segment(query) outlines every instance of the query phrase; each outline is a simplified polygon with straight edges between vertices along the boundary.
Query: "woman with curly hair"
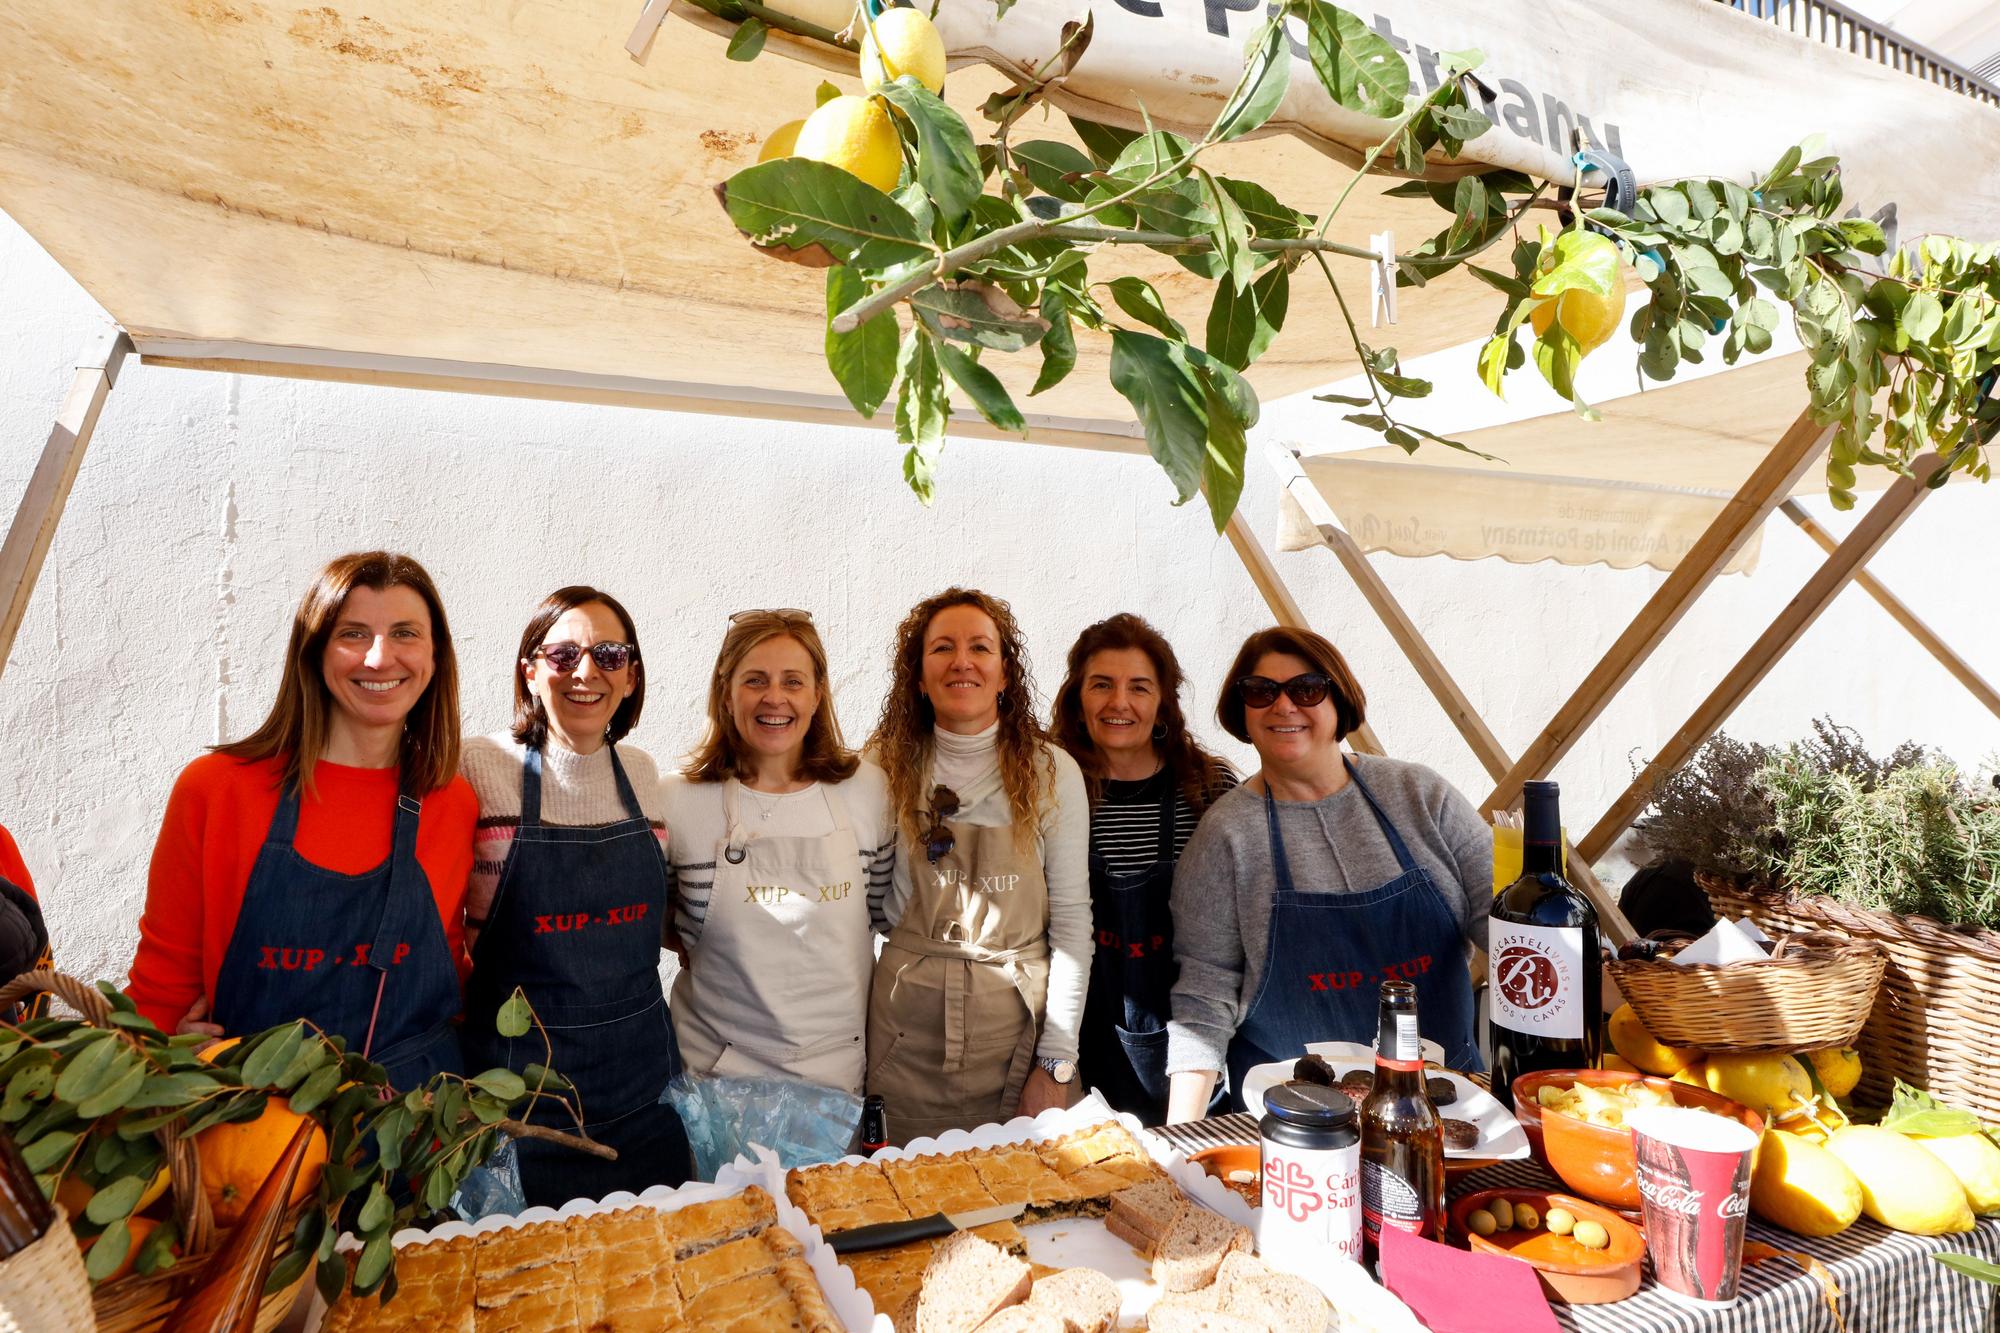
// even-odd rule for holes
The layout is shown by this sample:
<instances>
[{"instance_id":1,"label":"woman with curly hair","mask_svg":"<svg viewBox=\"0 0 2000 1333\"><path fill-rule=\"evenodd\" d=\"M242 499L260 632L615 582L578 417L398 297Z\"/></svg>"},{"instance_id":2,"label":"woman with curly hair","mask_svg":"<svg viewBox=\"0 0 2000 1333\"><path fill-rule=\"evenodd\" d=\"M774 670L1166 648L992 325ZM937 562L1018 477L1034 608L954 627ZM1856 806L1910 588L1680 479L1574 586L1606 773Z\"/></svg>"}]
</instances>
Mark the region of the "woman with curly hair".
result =
<instances>
[{"instance_id":1,"label":"woman with curly hair","mask_svg":"<svg viewBox=\"0 0 2000 1333\"><path fill-rule=\"evenodd\" d=\"M1091 964L1087 794L1077 763L1048 741L1034 714L1032 675L1017 624L1006 602L975 590L952 588L917 604L897 630L892 683L867 753L883 770L903 845L882 910L890 931L872 977L868 1027L868 1091L885 1097L892 1136L898 1143L1063 1105L1075 1077L1079 1030Z\"/></svg>"},{"instance_id":2,"label":"woman with curly hair","mask_svg":"<svg viewBox=\"0 0 2000 1333\"><path fill-rule=\"evenodd\" d=\"M1172 648L1158 630L1136 615L1121 613L1085 628L1069 653L1067 674L1056 698L1051 732L1082 769L1091 795L1090 868L1096 947L1080 1043L1082 1076L1117 1108L1158 1125L1167 1107L1166 1045L1171 993L1177 974L1169 900L1175 866L1204 810L1238 781L1225 762L1203 749L1189 731L1179 698L1184 676Z\"/></svg>"}]
</instances>

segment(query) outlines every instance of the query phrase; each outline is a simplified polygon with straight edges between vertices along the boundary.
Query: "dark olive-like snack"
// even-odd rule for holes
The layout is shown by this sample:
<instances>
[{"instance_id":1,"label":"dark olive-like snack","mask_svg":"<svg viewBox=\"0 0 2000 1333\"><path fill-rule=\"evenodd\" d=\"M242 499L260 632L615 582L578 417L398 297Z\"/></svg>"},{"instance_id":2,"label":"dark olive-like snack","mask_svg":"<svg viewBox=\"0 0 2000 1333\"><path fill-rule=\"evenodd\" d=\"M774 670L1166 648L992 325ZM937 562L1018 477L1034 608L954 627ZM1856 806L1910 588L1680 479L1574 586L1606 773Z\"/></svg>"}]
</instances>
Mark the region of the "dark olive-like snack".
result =
<instances>
[{"instance_id":1,"label":"dark olive-like snack","mask_svg":"<svg viewBox=\"0 0 2000 1333\"><path fill-rule=\"evenodd\" d=\"M1441 1118L1443 1143L1447 1149L1466 1150L1472 1148L1479 1139L1479 1131L1475 1123L1453 1118Z\"/></svg>"},{"instance_id":2,"label":"dark olive-like snack","mask_svg":"<svg viewBox=\"0 0 2000 1333\"><path fill-rule=\"evenodd\" d=\"M1374 1072L1368 1069L1355 1069L1342 1076L1339 1081L1339 1086L1357 1099L1364 1096L1372 1089L1374 1081Z\"/></svg>"},{"instance_id":3,"label":"dark olive-like snack","mask_svg":"<svg viewBox=\"0 0 2000 1333\"><path fill-rule=\"evenodd\" d=\"M1434 1106L1444 1106L1454 1103L1457 1098L1456 1086L1451 1080L1441 1077L1427 1077L1425 1083L1427 1096Z\"/></svg>"},{"instance_id":4,"label":"dark olive-like snack","mask_svg":"<svg viewBox=\"0 0 2000 1333\"><path fill-rule=\"evenodd\" d=\"M1338 1080L1334 1070L1323 1057L1317 1054L1309 1054L1295 1063L1292 1073L1292 1079L1330 1087L1338 1086Z\"/></svg>"}]
</instances>

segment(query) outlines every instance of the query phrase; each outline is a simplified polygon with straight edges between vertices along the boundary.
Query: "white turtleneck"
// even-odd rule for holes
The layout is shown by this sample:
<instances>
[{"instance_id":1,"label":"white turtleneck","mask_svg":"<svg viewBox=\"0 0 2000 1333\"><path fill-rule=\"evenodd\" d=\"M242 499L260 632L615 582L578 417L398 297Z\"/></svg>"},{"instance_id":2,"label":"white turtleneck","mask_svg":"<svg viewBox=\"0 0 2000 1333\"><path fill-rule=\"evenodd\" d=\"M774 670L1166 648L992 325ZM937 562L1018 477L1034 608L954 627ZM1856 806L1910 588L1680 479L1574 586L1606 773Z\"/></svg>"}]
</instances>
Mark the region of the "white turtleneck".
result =
<instances>
[{"instance_id":1,"label":"white turtleneck","mask_svg":"<svg viewBox=\"0 0 2000 1333\"><path fill-rule=\"evenodd\" d=\"M1067 1060L1077 1059L1078 1038L1093 951L1093 925L1088 862L1090 813L1086 785L1074 760L1058 747L1046 747L1055 767L1055 786L1038 816L1037 833L1048 889L1049 989L1037 1056ZM923 790L936 783L950 787L963 802L953 821L982 826L1001 826L1014 821L999 774L997 721L983 731L967 735L934 730L932 773ZM912 892L911 854L897 856L893 880L881 917L892 926L899 920Z\"/></svg>"}]
</instances>

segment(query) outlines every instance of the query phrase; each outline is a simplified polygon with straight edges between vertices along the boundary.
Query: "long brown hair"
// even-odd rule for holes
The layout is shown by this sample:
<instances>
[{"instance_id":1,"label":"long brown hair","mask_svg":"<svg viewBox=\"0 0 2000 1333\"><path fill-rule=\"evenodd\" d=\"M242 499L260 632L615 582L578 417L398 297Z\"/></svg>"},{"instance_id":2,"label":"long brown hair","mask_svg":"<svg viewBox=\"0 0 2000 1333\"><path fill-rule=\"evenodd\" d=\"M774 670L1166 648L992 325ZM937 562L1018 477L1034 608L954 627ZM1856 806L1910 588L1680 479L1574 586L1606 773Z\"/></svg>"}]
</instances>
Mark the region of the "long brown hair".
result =
<instances>
[{"instance_id":1,"label":"long brown hair","mask_svg":"<svg viewBox=\"0 0 2000 1333\"><path fill-rule=\"evenodd\" d=\"M406 555L380 550L343 555L328 563L308 589L295 614L277 698L263 723L244 739L212 747L219 752L249 761L285 757L284 783L312 793L312 775L326 748L332 703L323 675L324 654L343 604L357 587L383 593L394 587L409 587L423 599L431 616L434 657L433 679L406 717L398 759L401 789L418 796L446 787L458 773L460 748L459 682L453 643L442 602L432 579L418 562Z\"/></svg>"},{"instance_id":2,"label":"long brown hair","mask_svg":"<svg viewBox=\"0 0 2000 1333\"><path fill-rule=\"evenodd\" d=\"M1021 633L1007 602L976 590L952 587L917 604L897 627L891 683L879 719L866 747L872 759L885 770L891 806L904 833L914 844L922 839L920 811L929 794L926 787L934 751L935 710L921 689L924 640L930 623L941 611L956 606L973 606L988 616L996 627L1006 679L999 698L999 723L996 741L1002 783L1011 811L1016 847L1024 847L1034 836L1043 797L1054 790L1054 766L1045 749L1047 736L1035 715L1033 678Z\"/></svg>"},{"instance_id":3,"label":"long brown hair","mask_svg":"<svg viewBox=\"0 0 2000 1333\"><path fill-rule=\"evenodd\" d=\"M1088 660L1102 651L1138 650L1151 661L1159 696L1153 745L1187 804L1199 815L1221 791L1230 771L1223 760L1202 748L1190 734L1179 698L1185 677L1169 642L1150 623L1133 613L1119 613L1085 628L1068 654L1066 675L1055 699L1051 728L1053 739L1077 761L1087 781L1093 805L1101 798L1105 765L1085 722L1081 698Z\"/></svg>"},{"instance_id":4,"label":"long brown hair","mask_svg":"<svg viewBox=\"0 0 2000 1333\"><path fill-rule=\"evenodd\" d=\"M805 737L797 776L836 784L854 775L860 760L846 745L833 704L827 654L811 618L803 612L762 610L739 613L726 631L709 684L707 730L681 771L693 782L719 782L733 776L742 779L751 775L743 741L728 706L734 673L753 649L772 639L785 636L799 644L811 661L819 700Z\"/></svg>"},{"instance_id":5,"label":"long brown hair","mask_svg":"<svg viewBox=\"0 0 2000 1333\"><path fill-rule=\"evenodd\" d=\"M545 746L549 726L546 710L527 684L524 667L544 642L553 625L568 611L600 603L615 615L633 655L628 669L634 673L634 691L620 702L606 728L605 740L613 745L630 733L640 718L645 694L646 678L634 620L623 605L610 595L587 585L570 585L549 594L535 610L522 634L513 669L514 720L511 731L516 741L534 749Z\"/></svg>"},{"instance_id":6,"label":"long brown hair","mask_svg":"<svg viewBox=\"0 0 2000 1333\"><path fill-rule=\"evenodd\" d=\"M1253 672L1259 659L1266 654L1281 653L1296 656L1327 677L1336 716L1336 744L1365 723L1366 696L1342 654L1329 640L1309 629L1275 626L1251 634L1244 642L1226 675L1217 708L1218 721L1231 736L1249 743L1244 705L1236 688L1237 681Z\"/></svg>"}]
</instances>

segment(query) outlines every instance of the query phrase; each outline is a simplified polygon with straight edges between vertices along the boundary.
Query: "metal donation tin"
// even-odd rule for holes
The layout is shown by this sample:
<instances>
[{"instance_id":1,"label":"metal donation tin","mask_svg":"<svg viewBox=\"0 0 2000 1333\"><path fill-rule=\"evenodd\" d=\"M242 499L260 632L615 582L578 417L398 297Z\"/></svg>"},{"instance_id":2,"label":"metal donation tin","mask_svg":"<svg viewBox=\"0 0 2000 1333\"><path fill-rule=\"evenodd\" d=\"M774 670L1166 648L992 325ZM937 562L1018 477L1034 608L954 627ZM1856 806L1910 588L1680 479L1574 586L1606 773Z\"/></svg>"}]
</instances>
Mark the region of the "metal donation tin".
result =
<instances>
[{"instance_id":1,"label":"metal donation tin","mask_svg":"<svg viewBox=\"0 0 2000 1333\"><path fill-rule=\"evenodd\" d=\"M1359 1262L1362 1255L1360 1191L1360 1140L1354 1103L1341 1090L1303 1082L1274 1086L1264 1097L1265 1113L1259 1122L1262 1192L1257 1241L1258 1253L1275 1267L1304 1277L1320 1271L1330 1256Z\"/></svg>"}]
</instances>

